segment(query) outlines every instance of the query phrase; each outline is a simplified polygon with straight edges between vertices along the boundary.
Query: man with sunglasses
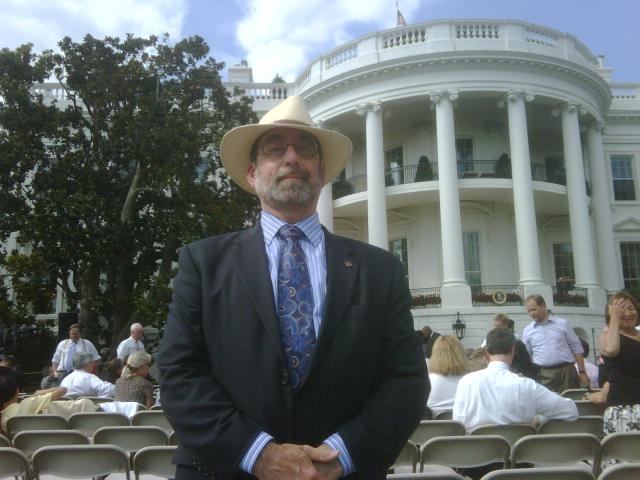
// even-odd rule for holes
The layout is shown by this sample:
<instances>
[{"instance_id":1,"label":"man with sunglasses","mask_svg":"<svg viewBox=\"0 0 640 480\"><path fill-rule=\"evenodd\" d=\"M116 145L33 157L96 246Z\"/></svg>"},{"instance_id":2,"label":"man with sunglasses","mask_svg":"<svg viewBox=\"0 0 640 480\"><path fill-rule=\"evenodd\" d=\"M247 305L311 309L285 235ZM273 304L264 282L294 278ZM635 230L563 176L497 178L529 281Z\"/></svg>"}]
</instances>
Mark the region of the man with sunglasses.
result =
<instances>
[{"instance_id":1,"label":"man with sunglasses","mask_svg":"<svg viewBox=\"0 0 640 480\"><path fill-rule=\"evenodd\" d=\"M336 132L315 127L301 97L290 97L264 116L259 124L234 128L223 137L220 150L223 165L236 184L259 197L262 213L258 224L249 230L209 238L181 248L178 273L174 281L174 294L158 358L163 407L179 438L176 479L325 479L344 478L382 479L422 417L428 392L428 379L419 341L413 331L409 291L401 263L386 251L332 234L321 227L316 209L321 188L337 176L351 156L351 140Z\"/></svg>"}]
</instances>

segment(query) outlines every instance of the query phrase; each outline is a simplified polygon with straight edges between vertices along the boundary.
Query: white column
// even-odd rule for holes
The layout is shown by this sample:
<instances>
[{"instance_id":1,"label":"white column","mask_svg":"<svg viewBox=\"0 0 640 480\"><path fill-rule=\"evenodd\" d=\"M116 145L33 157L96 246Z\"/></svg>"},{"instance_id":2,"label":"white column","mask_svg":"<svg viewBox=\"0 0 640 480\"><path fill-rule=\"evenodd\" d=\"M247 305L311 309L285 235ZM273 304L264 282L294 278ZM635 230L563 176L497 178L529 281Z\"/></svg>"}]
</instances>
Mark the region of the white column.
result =
<instances>
[{"instance_id":1,"label":"white column","mask_svg":"<svg viewBox=\"0 0 640 480\"><path fill-rule=\"evenodd\" d=\"M592 188L592 206L594 219L601 286L609 290L621 290L623 286L616 267L618 263L615 248L611 207L609 197L609 187L607 169L608 164L605 158L602 139L602 124L598 123L590 125L587 135L589 166Z\"/></svg>"},{"instance_id":2,"label":"white column","mask_svg":"<svg viewBox=\"0 0 640 480\"><path fill-rule=\"evenodd\" d=\"M322 188L318 201L317 209L319 216L320 223L328 230L332 233L334 231L333 214L332 184L331 181Z\"/></svg>"},{"instance_id":3,"label":"white column","mask_svg":"<svg viewBox=\"0 0 640 480\"><path fill-rule=\"evenodd\" d=\"M507 103L513 186L514 209L520 285L535 285L544 284L541 273L537 226L534 202L530 155L525 105L525 100L532 101L533 97L522 92L512 92L507 93Z\"/></svg>"},{"instance_id":4,"label":"white column","mask_svg":"<svg viewBox=\"0 0 640 480\"><path fill-rule=\"evenodd\" d=\"M436 118L439 191L443 276L441 287L441 295L443 307L471 306L471 293L465 277L463 245L457 172L453 103L457 98L457 92L441 92L431 95L431 101L435 104Z\"/></svg>"},{"instance_id":5,"label":"white column","mask_svg":"<svg viewBox=\"0 0 640 480\"><path fill-rule=\"evenodd\" d=\"M578 118L578 107L572 103L563 107L561 111L561 117L564 157L567 181L568 200L576 286L588 288L599 288L595 265L595 253L588 207L588 198L586 194L585 178Z\"/></svg>"},{"instance_id":6,"label":"white column","mask_svg":"<svg viewBox=\"0 0 640 480\"><path fill-rule=\"evenodd\" d=\"M384 175L384 155L382 106L380 102L372 102L372 103L358 107L357 114L365 115L366 133L367 181L368 238L369 244L388 250L388 238L385 182Z\"/></svg>"}]
</instances>

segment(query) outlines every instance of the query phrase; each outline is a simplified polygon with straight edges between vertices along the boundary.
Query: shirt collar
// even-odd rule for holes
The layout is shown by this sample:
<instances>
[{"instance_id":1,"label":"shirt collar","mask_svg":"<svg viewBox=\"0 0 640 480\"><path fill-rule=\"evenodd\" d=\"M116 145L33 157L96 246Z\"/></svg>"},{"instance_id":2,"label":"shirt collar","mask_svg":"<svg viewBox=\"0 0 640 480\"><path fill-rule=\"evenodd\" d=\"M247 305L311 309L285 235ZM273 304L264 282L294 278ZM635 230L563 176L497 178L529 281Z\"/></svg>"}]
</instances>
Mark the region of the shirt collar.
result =
<instances>
[{"instance_id":1,"label":"shirt collar","mask_svg":"<svg viewBox=\"0 0 640 480\"><path fill-rule=\"evenodd\" d=\"M534 320L534 328L543 326L549 323L553 323L553 316L551 315L550 314L544 322L538 322Z\"/></svg>"},{"instance_id":2,"label":"shirt collar","mask_svg":"<svg viewBox=\"0 0 640 480\"><path fill-rule=\"evenodd\" d=\"M314 214L294 224L296 226L301 229L304 234L315 247L317 247L321 240L323 234L321 225L319 221L319 217L317 211ZM264 240L266 245L270 245L278 231L281 227L287 223L267 212L263 211L261 214L260 221L263 232Z\"/></svg>"},{"instance_id":3,"label":"shirt collar","mask_svg":"<svg viewBox=\"0 0 640 480\"><path fill-rule=\"evenodd\" d=\"M491 361L490 361L487 367L487 368L501 370L509 370L509 365L506 363L501 361L495 360Z\"/></svg>"}]
</instances>

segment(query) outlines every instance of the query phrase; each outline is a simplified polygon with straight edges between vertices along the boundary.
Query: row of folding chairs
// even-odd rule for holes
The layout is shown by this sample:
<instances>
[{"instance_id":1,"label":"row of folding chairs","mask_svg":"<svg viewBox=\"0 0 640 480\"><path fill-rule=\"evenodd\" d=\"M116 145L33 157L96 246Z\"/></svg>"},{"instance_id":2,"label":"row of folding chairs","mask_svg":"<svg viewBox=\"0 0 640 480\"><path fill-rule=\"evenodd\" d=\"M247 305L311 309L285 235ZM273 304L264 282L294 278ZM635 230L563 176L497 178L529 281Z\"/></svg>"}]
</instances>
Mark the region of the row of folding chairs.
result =
<instances>
[{"instance_id":1,"label":"row of folding chairs","mask_svg":"<svg viewBox=\"0 0 640 480\"><path fill-rule=\"evenodd\" d=\"M420 445L408 441L393 467L408 466L415 472L418 467L422 473L426 465L434 465L455 468L470 468L495 463L503 463L507 469L511 466L515 468L524 463L532 464L537 467L571 466L581 462L589 462L594 475L599 472L601 459L614 459L625 462L640 463L640 432L613 433L601 440L594 435L586 433L554 434L537 434L525 436L519 439L512 445L504 435L478 435L437 436Z\"/></svg>"},{"instance_id":2,"label":"row of folding chairs","mask_svg":"<svg viewBox=\"0 0 640 480\"><path fill-rule=\"evenodd\" d=\"M103 403L107 403L114 402L113 398L106 397L84 396L63 396L60 400L68 400L87 399L91 400L94 404L98 405ZM162 410L162 405L154 405L148 410ZM139 410L147 410L146 405L139 404ZM18 398L20 399L27 398L31 395L25 395Z\"/></svg>"},{"instance_id":3,"label":"row of folding chairs","mask_svg":"<svg viewBox=\"0 0 640 480\"><path fill-rule=\"evenodd\" d=\"M162 428L170 434L173 430L162 410L156 411L139 411L130 419L121 413L95 412L84 412L72 414L68 420L61 416L41 414L17 416L10 418L7 423L7 432L10 438L22 430L78 430L91 437L98 428L105 426L154 426Z\"/></svg>"},{"instance_id":4,"label":"row of folding chairs","mask_svg":"<svg viewBox=\"0 0 640 480\"><path fill-rule=\"evenodd\" d=\"M500 435L506 438L512 445L519 439L525 436L537 434L589 433L601 439L603 430L603 419L599 416L583 416L573 421L551 420L543 424L537 429L529 424L488 425L478 427L471 431L470 435ZM451 420L422 420L409 440L418 445L422 445L430 439L439 436L458 436L466 434L464 424Z\"/></svg>"},{"instance_id":5,"label":"row of folding chairs","mask_svg":"<svg viewBox=\"0 0 640 480\"><path fill-rule=\"evenodd\" d=\"M581 468L569 467L540 467L538 468L524 468L493 471L483 476L481 480L596 480L594 474ZM608 467L598 476L598 480L628 480L640 478L640 464L624 463ZM454 472L440 472L438 473L412 473L387 475L387 480L462 480L466 478Z\"/></svg>"},{"instance_id":6,"label":"row of folding chairs","mask_svg":"<svg viewBox=\"0 0 640 480\"><path fill-rule=\"evenodd\" d=\"M9 447L0 447L0 478L11 477L21 477L25 480L35 479L39 480L42 475L51 475L67 478L96 478L115 473L122 473L129 480L131 468L129 454L123 449L114 445L65 445L61 446L47 446L39 448L33 453L31 466L26 455L18 449ZM136 480L143 474L148 474L164 478L173 478L175 474L175 467L171 462L177 446L153 446L142 448L136 452L133 458L133 470Z\"/></svg>"},{"instance_id":7,"label":"row of folding chairs","mask_svg":"<svg viewBox=\"0 0 640 480\"><path fill-rule=\"evenodd\" d=\"M572 399L576 405L579 416L594 416L592 415L602 416L607 405L600 405L584 399L584 394L589 391L581 389L577 389L575 390L568 390L563 393L567 393L566 397ZM452 420L452 410L442 410L432 415L433 419L438 420Z\"/></svg>"}]
</instances>

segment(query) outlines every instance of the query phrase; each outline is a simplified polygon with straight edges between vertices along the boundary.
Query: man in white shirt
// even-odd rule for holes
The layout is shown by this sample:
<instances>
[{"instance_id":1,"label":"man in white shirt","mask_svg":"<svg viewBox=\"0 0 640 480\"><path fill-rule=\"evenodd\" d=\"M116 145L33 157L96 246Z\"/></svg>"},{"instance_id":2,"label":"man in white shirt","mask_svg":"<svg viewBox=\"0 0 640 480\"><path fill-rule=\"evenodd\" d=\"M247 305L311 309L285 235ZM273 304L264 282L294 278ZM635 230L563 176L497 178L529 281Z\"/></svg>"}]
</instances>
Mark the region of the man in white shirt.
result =
<instances>
[{"instance_id":1,"label":"man in white shirt","mask_svg":"<svg viewBox=\"0 0 640 480\"><path fill-rule=\"evenodd\" d=\"M509 330L497 328L490 331L487 337L487 352L490 362L486 369L467 374L459 382L453 406L453 420L463 423L468 432L478 426L488 424L533 423L544 419L536 418L575 420L578 415L577 407L573 401L550 391L545 387L528 378L519 376L509 371L515 352L515 337Z\"/></svg>"},{"instance_id":2,"label":"man in white shirt","mask_svg":"<svg viewBox=\"0 0 640 480\"><path fill-rule=\"evenodd\" d=\"M86 352L75 353L73 361L74 371L62 380L61 386L67 388L67 396L113 397L115 392L115 386L109 382L103 381L95 374L96 368L96 364L93 360L91 354Z\"/></svg>"},{"instance_id":3,"label":"man in white shirt","mask_svg":"<svg viewBox=\"0 0 640 480\"><path fill-rule=\"evenodd\" d=\"M540 295L529 295L525 300L527 311L533 320L523 331L522 340L526 347L534 364L540 367L539 380L541 384L554 391L560 393L567 389L577 388L589 385L589 378L586 374L584 362L583 349L576 334L566 319L554 316L549 313L544 298ZM578 366L578 373L574 367L575 362Z\"/></svg>"},{"instance_id":4,"label":"man in white shirt","mask_svg":"<svg viewBox=\"0 0 640 480\"><path fill-rule=\"evenodd\" d=\"M69 338L60 342L56 349L52 359L52 366L51 370L55 378L61 378L73 371L73 358L76 353L90 353L93 361L100 361L100 356L92 342L86 339L81 338L80 325L74 324L69 327Z\"/></svg>"},{"instance_id":5,"label":"man in white shirt","mask_svg":"<svg viewBox=\"0 0 640 480\"><path fill-rule=\"evenodd\" d=\"M144 351L144 345L141 340L144 334L144 327L139 323L133 323L130 328L130 337L122 341L117 348L117 357L125 361L129 355L137 351Z\"/></svg>"}]
</instances>

